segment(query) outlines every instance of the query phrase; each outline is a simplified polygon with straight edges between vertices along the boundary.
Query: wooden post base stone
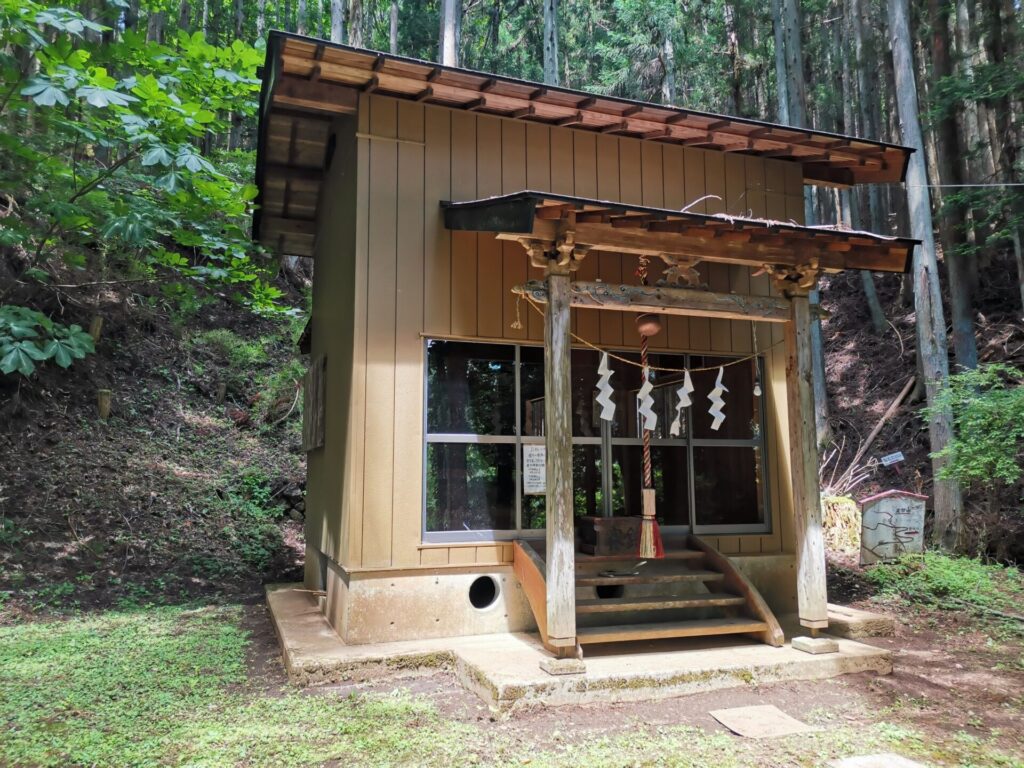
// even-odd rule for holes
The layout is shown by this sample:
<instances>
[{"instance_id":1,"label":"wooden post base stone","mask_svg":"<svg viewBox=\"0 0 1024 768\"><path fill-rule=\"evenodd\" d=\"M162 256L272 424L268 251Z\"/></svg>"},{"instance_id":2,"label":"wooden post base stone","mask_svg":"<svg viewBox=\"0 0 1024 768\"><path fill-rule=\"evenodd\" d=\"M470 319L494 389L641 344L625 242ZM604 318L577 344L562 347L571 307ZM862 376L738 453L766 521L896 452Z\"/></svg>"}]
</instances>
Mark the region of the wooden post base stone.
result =
<instances>
[{"instance_id":1,"label":"wooden post base stone","mask_svg":"<svg viewBox=\"0 0 1024 768\"><path fill-rule=\"evenodd\" d=\"M540 661L539 665L542 670L551 675L562 675L581 674L585 673L586 669L585 663L581 660L576 658L545 658Z\"/></svg>"},{"instance_id":2,"label":"wooden post base stone","mask_svg":"<svg viewBox=\"0 0 1024 768\"><path fill-rule=\"evenodd\" d=\"M792 638L791 645L793 649L816 655L821 654L838 652L838 645L837 641L831 638L823 637L813 637L801 636Z\"/></svg>"}]
</instances>

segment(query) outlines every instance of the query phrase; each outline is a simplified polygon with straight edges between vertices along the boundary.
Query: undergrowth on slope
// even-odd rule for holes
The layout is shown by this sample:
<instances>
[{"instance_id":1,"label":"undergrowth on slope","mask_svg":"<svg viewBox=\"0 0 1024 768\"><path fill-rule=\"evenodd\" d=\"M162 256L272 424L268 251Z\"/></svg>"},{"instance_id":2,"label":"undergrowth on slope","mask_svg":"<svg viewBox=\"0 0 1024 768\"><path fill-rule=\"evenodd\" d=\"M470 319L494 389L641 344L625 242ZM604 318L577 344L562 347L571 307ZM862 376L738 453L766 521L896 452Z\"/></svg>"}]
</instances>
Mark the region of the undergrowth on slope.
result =
<instances>
[{"instance_id":1,"label":"undergrowth on slope","mask_svg":"<svg viewBox=\"0 0 1024 768\"><path fill-rule=\"evenodd\" d=\"M974 558L950 556L939 552L926 552L920 555L905 555L896 563L878 565L867 571L866 578L884 594L895 595L929 607L951 610L967 610L982 616L1008 620L1005 627L1011 631L1024 633L1024 611L1020 607L1024 597L1024 579L1018 569L995 563L986 563Z\"/></svg>"}]
</instances>

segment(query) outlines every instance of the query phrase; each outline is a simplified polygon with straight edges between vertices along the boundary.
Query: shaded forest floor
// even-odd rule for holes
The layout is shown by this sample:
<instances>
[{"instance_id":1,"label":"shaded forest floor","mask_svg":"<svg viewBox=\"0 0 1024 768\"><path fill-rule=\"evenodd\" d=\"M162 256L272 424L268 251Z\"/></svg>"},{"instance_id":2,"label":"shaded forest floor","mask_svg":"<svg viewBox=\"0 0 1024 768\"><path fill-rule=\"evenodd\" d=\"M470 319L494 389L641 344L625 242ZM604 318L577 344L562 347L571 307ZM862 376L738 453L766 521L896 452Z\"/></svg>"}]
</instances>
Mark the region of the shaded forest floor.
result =
<instances>
[{"instance_id":1,"label":"shaded forest floor","mask_svg":"<svg viewBox=\"0 0 1024 768\"><path fill-rule=\"evenodd\" d=\"M288 318L260 319L215 297L193 314L178 318L153 308L147 297L121 293L100 298L104 325L97 352L66 371L42 368L33 382L0 393L0 622L45 611L177 604L200 598L252 596L264 580L297 578L301 562L304 456L301 451L299 381L303 370L296 353L297 321ZM113 390L112 413L107 421L97 418L96 389ZM65 320L88 326L89 316L71 306Z\"/></svg>"},{"instance_id":2,"label":"shaded forest floor","mask_svg":"<svg viewBox=\"0 0 1024 768\"><path fill-rule=\"evenodd\" d=\"M851 272L825 277L822 288L822 306L830 315L822 321L833 443L823 452L822 487L846 471L860 446L915 372L915 316L912 305L901 300L901 278L891 275L875 276L880 301L890 324L881 336L873 332L859 273ZM930 495L932 486L928 434L919 412L923 405L923 391L909 395L883 428L858 465L868 476L854 488L837 487L834 494L861 498L882 490L896 487ZM1013 263L998 259L980 273L976 315L979 358L982 362L1000 362L1024 368L1024 321ZM1024 562L1024 486L1008 492L1006 509L987 509L968 491L965 504L970 517L968 551L1007 562ZM888 467L881 466L879 458L900 450L906 460Z\"/></svg>"}]
</instances>

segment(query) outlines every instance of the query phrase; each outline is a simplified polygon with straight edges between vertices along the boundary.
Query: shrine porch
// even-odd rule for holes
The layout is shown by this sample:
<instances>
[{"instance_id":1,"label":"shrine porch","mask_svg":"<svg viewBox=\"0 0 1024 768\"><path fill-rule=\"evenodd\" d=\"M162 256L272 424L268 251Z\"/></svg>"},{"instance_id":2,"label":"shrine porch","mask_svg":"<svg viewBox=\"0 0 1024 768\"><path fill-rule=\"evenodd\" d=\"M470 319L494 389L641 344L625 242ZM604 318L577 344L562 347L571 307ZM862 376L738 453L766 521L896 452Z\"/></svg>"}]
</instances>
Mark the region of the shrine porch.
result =
<instances>
[{"instance_id":1,"label":"shrine porch","mask_svg":"<svg viewBox=\"0 0 1024 768\"><path fill-rule=\"evenodd\" d=\"M411 670L435 668L451 670L465 688L477 694L495 713L508 714L534 706L552 706L589 703L657 700L716 690L790 680L819 680L857 672L892 673L891 652L852 640L837 639L838 651L818 656L794 649L788 642L777 648L740 636L688 638L587 646L586 670L581 674L549 675L539 664L550 657L536 633L501 633L346 646L331 627L318 604L318 596L298 585L272 585L267 588L268 606L283 649L286 668L292 681L306 686L342 682L372 669ZM782 627L787 636L797 630L796 616L782 617Z\"/></svg>"}]
</instances>

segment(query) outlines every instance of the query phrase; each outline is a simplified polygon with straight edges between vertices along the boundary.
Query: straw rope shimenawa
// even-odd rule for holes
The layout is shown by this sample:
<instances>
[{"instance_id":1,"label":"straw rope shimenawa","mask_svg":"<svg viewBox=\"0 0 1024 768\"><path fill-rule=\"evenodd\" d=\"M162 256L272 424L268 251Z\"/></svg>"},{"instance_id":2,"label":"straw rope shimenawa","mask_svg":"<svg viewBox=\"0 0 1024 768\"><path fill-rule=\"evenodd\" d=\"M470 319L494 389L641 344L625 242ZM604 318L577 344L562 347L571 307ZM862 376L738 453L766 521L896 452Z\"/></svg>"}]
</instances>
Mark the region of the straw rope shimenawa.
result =
<instances>
[{"instance_id":1,"label":"straw rope shimenawa","mask_svg":"<svg viewBox=\"0 0 1024 768\"><path fill-rule=\"evenodd\" d=\"M640 558L659 558L664 556L664 550L656 520L655 493L653 482L651 447L651 430L646 427L646 417L642 434L642 453L643 469L642 510L641 531L638 554ZM648 387L650 379L650 370L648 362L648 335L641 330L640 358L644 385ZM639 264L636 273L641 285L647 285L648 259L642 256L639 260Z\"/></svg>"}]
</instances>

